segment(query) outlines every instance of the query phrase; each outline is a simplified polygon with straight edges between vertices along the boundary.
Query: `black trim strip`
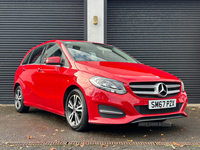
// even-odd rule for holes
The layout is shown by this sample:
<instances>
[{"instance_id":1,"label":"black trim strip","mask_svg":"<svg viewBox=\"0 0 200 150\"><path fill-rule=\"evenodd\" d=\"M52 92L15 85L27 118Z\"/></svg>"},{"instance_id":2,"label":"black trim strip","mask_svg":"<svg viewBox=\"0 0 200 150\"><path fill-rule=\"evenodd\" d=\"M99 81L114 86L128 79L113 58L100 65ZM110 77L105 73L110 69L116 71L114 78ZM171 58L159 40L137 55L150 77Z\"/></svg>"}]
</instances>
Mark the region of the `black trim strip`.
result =
<instances>
[{"instance_id":1,"label":"black trim strip","mask_svg":"<svg viewBox=\"0 0 200 150\"><path fill-rule=\"evenodd\" d=\"M171 119L185 117L183 114L173 114L175 115L170 115L160 116L146 117L139 118L135 120L134 120L131 122L129 123L135 123L147 121L153 121L162 120Z\"/></svg>"}]
</instances>

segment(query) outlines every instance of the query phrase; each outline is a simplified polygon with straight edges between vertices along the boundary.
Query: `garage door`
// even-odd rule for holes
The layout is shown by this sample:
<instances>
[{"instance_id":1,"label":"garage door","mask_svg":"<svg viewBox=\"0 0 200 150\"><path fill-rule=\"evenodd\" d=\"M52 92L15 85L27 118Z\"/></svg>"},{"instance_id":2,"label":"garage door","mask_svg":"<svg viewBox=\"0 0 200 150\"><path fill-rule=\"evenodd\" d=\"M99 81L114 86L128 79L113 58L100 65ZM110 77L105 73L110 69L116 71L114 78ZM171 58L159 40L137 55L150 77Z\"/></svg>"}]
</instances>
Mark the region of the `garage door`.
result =
<instances>
[{"instance_id":1,"label":"garage door","mask_svg":"<svg viewBox=\"0 0 200 150\"><path fill-rule=\"evenodd\" d=\"M173 74L180 78L184 81L186 89L189 99L189 103L200 103L200 31L200 1L190 0L140 0L108 0L107 37L107 43L114 45L124 50L142 62L148 65L164 70Z\"/></svg>"},{"instance_id":2,"label":"garage door","mask_svg":"<svg viewBox=\"0 0 200 150\"><path fill-rule=\"evenodd\" d=\"M13 97L12 90L14 79L14 74L21 60L27 51L31 48L45 41L53 39L69 39L84 40L84 4L83 0L28 0L0 0L0 104L13 104Z\"/></svg>"}]
</instances>

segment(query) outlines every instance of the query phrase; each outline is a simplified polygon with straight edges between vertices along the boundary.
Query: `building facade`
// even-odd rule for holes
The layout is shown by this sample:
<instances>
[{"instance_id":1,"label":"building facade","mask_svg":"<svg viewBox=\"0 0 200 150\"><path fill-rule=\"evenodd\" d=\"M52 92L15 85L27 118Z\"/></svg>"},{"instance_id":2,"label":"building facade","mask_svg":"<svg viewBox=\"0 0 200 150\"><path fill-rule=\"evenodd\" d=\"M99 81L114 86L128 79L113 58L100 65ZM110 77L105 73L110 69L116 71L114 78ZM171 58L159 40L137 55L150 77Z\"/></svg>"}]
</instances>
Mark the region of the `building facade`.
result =
<instances>
[{"instance_id":1,"label":"building facade","mask_svg":"<svg viewBox=\"0 0 200 150\"><path fill-rule=\"evenodd\" d=\"M200 103L200 62L199 58L200 54L200 1L192 0L127 0L38 0L0 0L0 90L0 104L13 104L13 84L15 71L26 52L33 47L48 40L55 39L61 39L84 40L112 44L122 49L143 63L166 71L175 75L184 81L186 90L188 94L189 103Z\"/></svg>"}]
</instances>

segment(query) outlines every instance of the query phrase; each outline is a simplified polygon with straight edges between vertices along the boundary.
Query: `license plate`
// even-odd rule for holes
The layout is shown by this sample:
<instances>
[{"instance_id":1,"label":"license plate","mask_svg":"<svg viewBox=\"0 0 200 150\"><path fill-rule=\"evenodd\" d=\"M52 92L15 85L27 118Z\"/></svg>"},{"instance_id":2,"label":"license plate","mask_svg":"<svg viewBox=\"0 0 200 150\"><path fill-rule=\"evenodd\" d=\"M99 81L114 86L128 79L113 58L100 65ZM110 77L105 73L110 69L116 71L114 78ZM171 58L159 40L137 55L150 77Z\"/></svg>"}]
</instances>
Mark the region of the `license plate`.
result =
<instances>
[{"instance_id":1,"label":"license plate","mask_svg":"<svg viewBox=\"0 0 200 150\"><path fill-rule=\"evenodd\" d=\"M148 108L151 109L159 109L172 108L176 107L176 99L169 99L167 100L149 100L148 103Z\"/></svg>"}]
</instances>

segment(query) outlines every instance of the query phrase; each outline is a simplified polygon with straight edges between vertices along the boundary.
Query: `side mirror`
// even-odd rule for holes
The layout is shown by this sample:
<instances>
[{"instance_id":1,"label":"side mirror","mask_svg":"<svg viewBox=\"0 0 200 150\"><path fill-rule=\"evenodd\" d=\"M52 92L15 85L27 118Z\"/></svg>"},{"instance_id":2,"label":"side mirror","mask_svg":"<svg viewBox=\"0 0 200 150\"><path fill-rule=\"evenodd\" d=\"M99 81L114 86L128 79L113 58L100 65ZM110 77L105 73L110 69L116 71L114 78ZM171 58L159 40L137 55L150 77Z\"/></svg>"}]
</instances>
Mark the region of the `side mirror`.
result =
<instances>
[{"instance_id":1,"label":"side mirror","mask_svg":"<svg viewBox=\"0 0 200 150\"><path fill-rule=\"evenodd\" d=\"M45 64L46 62L46 64L57 65L61 65L61 61L60 57L56 56L57 57L50 57L46 58Z\"/></svg>"}]
</instances>

